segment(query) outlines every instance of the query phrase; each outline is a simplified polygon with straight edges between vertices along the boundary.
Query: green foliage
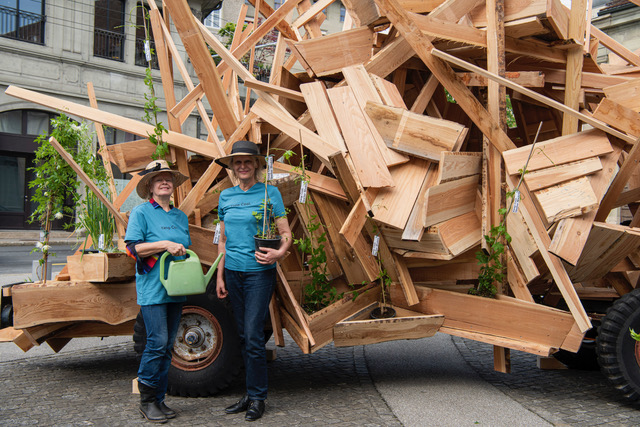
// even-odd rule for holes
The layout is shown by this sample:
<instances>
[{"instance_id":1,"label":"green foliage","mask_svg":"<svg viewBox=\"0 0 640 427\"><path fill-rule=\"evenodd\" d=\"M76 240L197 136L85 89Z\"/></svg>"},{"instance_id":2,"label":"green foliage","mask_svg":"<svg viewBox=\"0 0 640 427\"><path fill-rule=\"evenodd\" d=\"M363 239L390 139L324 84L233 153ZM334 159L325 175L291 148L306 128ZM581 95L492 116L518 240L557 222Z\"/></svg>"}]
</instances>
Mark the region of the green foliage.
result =
<instances>
[{"instance_id":1,"label":"green foliage","mask_svg":"<svg viewBox=\"0 0 640 427\"><path fill-rule=\"evenodd\" d=\"M508 94L506 97L506 119L508 128L512 129L517 127L517 125L514 114L513 113L513 109L510 97Z\"/></svg>"},{"instance_id":2,"label":"green foliage","mask_svg":"<svg viewBox=\"0 0 640 427\"><path fill-rule=\"evenodd\" d=\"M630 334L633 339L637 341L640 341L640 334L636 333L633 328L629 328Z\"/></svg>"},{"instance_id":3,"label":"green foliage","mask_svg":"<svg viewBox=\"0 0 640 427\"><path fill-rule=\"evenodd\" d=\"M386 296L392 281L388 274L388 272L383 268L381 260L378 253L377 259L378 267L379 272L377 278L381 286L382 306L386 308Z\"/></svg>"},{"instance_id":4,"label":"green foliage","mask_svg":"<svg viewBox=\"0 0 640 427\"><path fill-rule=\"evenodd\" d=\"M236 28L236 24L232 22L228 22L218 30L218 34L223 38L222 42L227 49L229 49L231 45ZM248 26L245 24L243 26L243 31Z\"/></svg>"},{"instance_id":5,"label":"green foliage","mask_svg":"<svg viewBox=\"0 0 640 427\"><path fill-rule=\"evenodd\" d=\"M91 238L94 247L97 247L101 234L103 237L104 246L102 250L106 252L112 252L117 251L113 241L116 231L116 226L114 217L105 205L92 193L88 193L82 203L83 207L82 211L78 217L78 222L86 231L86 235ZM87 238L86 237L82 249L86 249Z\"/></svg>"},{"instance_id":6,"label":"green foliage","mask_svg":"<svg viewBox=\"0 0 640 427\"><path fill-rule=\"evenodd\" d=\"M256 220L256 234L259 238L268 239L276 238L278 231L276 223L277 216L274 213L272 203L268 200L265 207L265 200L263 199L260 206L260 211L253 211L252 214Z\"/></svg>"}]
</instances>

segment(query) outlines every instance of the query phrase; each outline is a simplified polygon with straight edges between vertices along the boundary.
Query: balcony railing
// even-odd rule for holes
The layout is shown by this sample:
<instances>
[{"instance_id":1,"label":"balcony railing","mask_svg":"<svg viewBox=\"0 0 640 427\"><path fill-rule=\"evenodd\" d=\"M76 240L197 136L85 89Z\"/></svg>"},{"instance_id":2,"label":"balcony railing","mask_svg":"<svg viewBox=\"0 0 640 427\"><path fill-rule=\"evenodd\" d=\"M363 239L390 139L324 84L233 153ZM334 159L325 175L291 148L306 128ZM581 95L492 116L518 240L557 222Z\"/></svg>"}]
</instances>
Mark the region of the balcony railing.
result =
<instances>
[{"instance_id":1,"label":"balcony railing","mask_svg":"<svg viewBox=\"0 0 640 427\"><path fill-rule=\"evenodd\" d=\"M21 11L11 7L0 6L0 35L6 37L28 42L40 44L44 44L44 27L46 18L44 15Z\"/></svg>"},{"instance_id":2,"label":"balcony railing","mask_svg":"<svg viewBox=\"0 0 640 427\"><path fill-rule=\"evenodd\" d=\"M94 30L94 56L105 58L122 62L124 61L124 46L125 34L96 28Z\"/></svg>"},{"instance_id":3,"label":"balcony railing","mask_svg":"<svg viewBox=\"0 0 640 427\"><path fill-rule=\"evenodd\" d=\"M147 67L147 62L144 47L145 39L136 38L135 61L135 65ZM155 43L152 41L150 41L150 46L154 53L152 54L151 65L152 69L159 69L159 66L157 56L155 52Z\"/></svg>"}]
</instances>

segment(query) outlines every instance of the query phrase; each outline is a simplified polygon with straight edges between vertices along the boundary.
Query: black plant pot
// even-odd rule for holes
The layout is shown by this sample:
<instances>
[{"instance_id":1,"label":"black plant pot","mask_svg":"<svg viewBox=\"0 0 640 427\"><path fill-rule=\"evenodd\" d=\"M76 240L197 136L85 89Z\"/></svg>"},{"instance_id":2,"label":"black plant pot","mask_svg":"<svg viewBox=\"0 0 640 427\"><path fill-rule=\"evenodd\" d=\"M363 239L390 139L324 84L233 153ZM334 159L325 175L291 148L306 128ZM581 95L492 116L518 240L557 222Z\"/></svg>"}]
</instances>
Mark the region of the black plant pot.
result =
<instances>
[{"instance_id":1,"label":"black plant pot","mask_svg":"<svg viewBox=\"0 0 640 427\"><path fill-rule=\"evenodd\" d=\"M373 319L377 319L392 318L396 316L396 310L390 307L377 307L372 310L370 317Z\"/></svg>"},{"instance_id":2,"label":"black plant pot","mask_svg":"<svg viewBox=\"0 0 640 427\"><path fill-rule=\"evenodd\" d=\"M281 244L281 236L277 236L276 238L269 239L261 238L254 234L255 251L260 251L259 247L263 247L275 249L279 249Z\"/></svg>"}]
</instances>

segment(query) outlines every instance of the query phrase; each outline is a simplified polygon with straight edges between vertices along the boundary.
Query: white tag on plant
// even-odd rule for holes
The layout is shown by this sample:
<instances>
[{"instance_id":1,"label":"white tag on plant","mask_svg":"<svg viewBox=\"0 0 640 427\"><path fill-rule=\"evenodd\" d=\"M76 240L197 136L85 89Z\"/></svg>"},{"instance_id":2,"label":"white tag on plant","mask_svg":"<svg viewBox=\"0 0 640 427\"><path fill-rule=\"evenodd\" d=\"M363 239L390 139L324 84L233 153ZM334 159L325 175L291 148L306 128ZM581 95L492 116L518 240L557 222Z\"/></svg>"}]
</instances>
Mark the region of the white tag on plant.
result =
<instances>
[{"instance_id":1,"label":"white tag on plant","mask_svg":"<svg viewBox=\"0 0 640 427\"><path fill-rule=\"evenodd\" d=\"M267 156L267 180L272 180L273 178L273 162L274 160L273 156L269 155L271 156Z\"/></svg>"},{"instance_id":2,"label":"white tag on plant","mask_svg":"<svg viewBox=\"0 0 640 427\"><path fill-rule=\"evenodd\" d=\"M305 204L304 203L306 202L307 192L308 183L306 181L302 181L300 189L299 199L299 203Z\"/></svg>"},{"instance_id":3,"label":"white tag on plant","mask_svg":"<svg viewBox=\"0 0 640 427\"><path fill-rule=\"evenodd\" d=\"M213 240L213 244L217 244L219 243L220 233L220 223L217 223L216 226L214 235Z\"/></svg>"},{"instance_id":4,"label":"white tag on plant","mask_svg":"<svg viewBox=\"0 0 640 427\"><path fill-rule=\"evenodd\" d=\"M379 247L379 243L380 239L379 235L375 235L374 237L372 250L372 254L373 256L377 256Z\"/></svg>"},{"instance_id":5,"label":"white tag on plant","mask_svg":"<svg viewBox=\"0 0 640 427\"><path fill-rule=\"evenodd\" d=\"M516 213L518 210L520 198L520 193L517 189L514 193L513 210L512 208L513 213Z\"/></svg>"},{"instance_id":6,"label":"white tag on plant","mask_svg":"<svg viewBox=\"0 0 640 427\"><path fill-rule=\"evenodd\" d=\"M144 46L144 50L145 56L147 62L151 62L152 58L150 45L150 41L149 40L145 40Z\"/></svg>"},{"instance_id":7,"label":"white tag on plant","mask_svg":"<svg viewBox=\"0 0 640 427\"><path fill-rule=\"evenodd\" d=\"M98 248L100 249L104 249L104 234L100 234L98 244Z\"/></svg>"}]
</instances>

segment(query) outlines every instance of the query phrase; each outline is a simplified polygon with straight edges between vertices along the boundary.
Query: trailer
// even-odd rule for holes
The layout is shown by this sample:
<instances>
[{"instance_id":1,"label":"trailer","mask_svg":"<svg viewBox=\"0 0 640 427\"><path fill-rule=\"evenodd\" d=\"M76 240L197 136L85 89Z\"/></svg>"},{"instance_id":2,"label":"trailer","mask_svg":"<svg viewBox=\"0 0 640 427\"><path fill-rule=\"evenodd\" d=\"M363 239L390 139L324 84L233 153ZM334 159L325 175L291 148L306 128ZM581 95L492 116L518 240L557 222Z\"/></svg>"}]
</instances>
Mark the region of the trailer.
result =
<instances>
[{"instance_id":1,"label":"trailer","mask_svg":"<svg viewBox=\"0 0 640 427\"><path fill-rule=\"evenodd\" d=\"M172 149L170 158L189 179L174 195L175 204L189 216L192 247L206 269L216 258L214 222L219 192L234 183L213 159L223 156L235 141L245 139L267 146L274 159L272 184L280 188L296 238L306 240L307 246L295 245L277 267L278 281L266 327L277 345L284 345L284 329L306 355L327 345L352 346L393 340L426 338L440 332L495 345L494 367L508 373L510 350L523 351L578 367L598 364L613 385L632 401L640 400L640 347L628 330L640 330L640 257L638 143L640 134L638 57L585 20L585 2L568 9L557 0L514 2L374 0L343 0L350 20L341 33L321 34L322 9L331 2L288 0L276 11L264 2L250 0L265 20L235 34L229 50L194 17L185 0L163 1L200 83L194 84L154 2L148 4L170 130L163 137ZM54 281L13 285L2 289L2 340L12 341L25 350L45 342L58 352L72 337L132 335L138 352L145 347L145 328L135 301L134 267L119 255L96 254L93 258L73 259ZM238 343L228 305L215 297L215 283L210 283L206 293L187 298L169 377L169 393L204 397L224 389L240 371ZM6 94L140 136L142 140L110 146L102 154L126 173L143 170L156 146L144 139L155 130L151 125L11 85ZM268 83L256 79L241 60L272 30L278 35ZM210 133L207 142L180 133L181 119L196 109ZM134 178L115 201L100 197L124 227L127 216L119 208L139 179ZM604 67L593 59L599 43L624 60L624 65ZM173 91L173 65L191 92L179 101ZM239 81L258 98L239 98ZM81 169L77 176L98 193ZM511 126L506 126L505 109L513 114ZM393 308L395 317L375 315ZM72 164L74 160L60 147L59 153ZM296 63L304 72L290 72ZM238 28L244 23L243 6Z\"/></svg>"}]
</instances>

